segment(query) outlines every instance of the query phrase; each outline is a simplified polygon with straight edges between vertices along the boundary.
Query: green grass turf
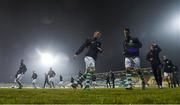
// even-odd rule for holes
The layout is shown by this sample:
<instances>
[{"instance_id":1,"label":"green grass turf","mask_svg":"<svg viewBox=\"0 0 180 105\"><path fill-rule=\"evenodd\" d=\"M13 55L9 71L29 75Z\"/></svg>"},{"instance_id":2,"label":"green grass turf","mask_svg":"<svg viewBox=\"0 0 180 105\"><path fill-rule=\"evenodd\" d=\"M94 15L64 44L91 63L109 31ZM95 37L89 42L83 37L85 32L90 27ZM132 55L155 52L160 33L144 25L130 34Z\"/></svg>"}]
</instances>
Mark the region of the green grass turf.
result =
<instances>
[{"instance_id":1,"label":"green grass turf","mask_svg":"<svg viewBox=\"0 0 180 105\"><path fill-rule=\"evenodd\" d=\"M161 104L165 103L166 104L180 104L180 88L168 89L169 88L162 89L151 88L144 90L136 89L132 90L118 89L96 89L86 90L58 89L24 89L20 90L16 89L0 89L0 104L123 104L156 104L161 103Z\"/></svg>"}]
</instances>

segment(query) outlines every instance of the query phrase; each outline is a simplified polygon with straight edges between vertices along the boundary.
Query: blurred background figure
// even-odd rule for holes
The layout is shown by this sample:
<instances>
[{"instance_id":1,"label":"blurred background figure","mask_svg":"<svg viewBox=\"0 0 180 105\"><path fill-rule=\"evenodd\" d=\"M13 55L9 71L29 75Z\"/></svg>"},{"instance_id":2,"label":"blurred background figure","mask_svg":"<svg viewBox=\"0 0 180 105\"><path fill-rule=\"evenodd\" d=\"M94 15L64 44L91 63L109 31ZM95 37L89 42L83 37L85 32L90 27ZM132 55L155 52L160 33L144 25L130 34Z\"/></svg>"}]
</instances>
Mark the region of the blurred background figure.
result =
<instances>
[{"instance_id":1,"label":"blurred background figure","mask_svg":"<svg viewBox=\"0 0 180 105\"><path fill-rule=\"evenodd\" d=\"M37 88L36 84L37 86L37 78L38 76L35 71L33 71L32 75L31 79L32 77L32 84L33 88L37 89L35 88Z\"/></svg>"},{"instance_id":2,"label":"blurred background figure","mask_svg":"<svg viewBox=\"0 0 180 105\"><path fill-rule=\"evenodd\" d=\"M60 89L61 87L65 88L65 85L64 84L62 75L60 75L59 77L60 79L59 85Z\"/></svg>"},{"instance_id":3,"label":"blurred background figure","mask_svg":"<svg viewBox=\"0 0 180 105\"><path fill-rule=\"evenodd\" d=\"M49 82L48 74L46 72L45 74L45 79L43 87L44 89L46 86L47 83L51 89L51 86Z\"/></svg>"},{"instance_id":4,"label":"blurred background figure","mask_svg":"<svg viewBox=\"0 0 180 105\"><path fill-rule=\"evenodd\" d=\"M110 70L110 74L112 85L112 87L115 88L115 76L113 72L111 71Z\"/></svg>"},{"instance_id":5,"label":"blurred background figure","mask_svg":"<svg viewBox=\"0 0 180 105\"><path fill-rule=\"evenodd\" d=\"M106 83L108 89L110 87L111 89L110 77L109 72L106 77Z\"/></svg>"},{"instance_id":6,"label":"blurred background figure","mask_svg":"<svg viewBox=\"0 0 180 105\"><path fill-rule=\"evenodd\" d=\"M22 59L20 63L20 65L19 69L16 74L15 77L15 81L13 82L15 82L13 86L11 87L14 88L17 83L19 86L19 87L17 88L22 89L23 86L20 80L21 80L27 70L25 63L24 65L24 60Z\"/></svg>"}]
</instances>

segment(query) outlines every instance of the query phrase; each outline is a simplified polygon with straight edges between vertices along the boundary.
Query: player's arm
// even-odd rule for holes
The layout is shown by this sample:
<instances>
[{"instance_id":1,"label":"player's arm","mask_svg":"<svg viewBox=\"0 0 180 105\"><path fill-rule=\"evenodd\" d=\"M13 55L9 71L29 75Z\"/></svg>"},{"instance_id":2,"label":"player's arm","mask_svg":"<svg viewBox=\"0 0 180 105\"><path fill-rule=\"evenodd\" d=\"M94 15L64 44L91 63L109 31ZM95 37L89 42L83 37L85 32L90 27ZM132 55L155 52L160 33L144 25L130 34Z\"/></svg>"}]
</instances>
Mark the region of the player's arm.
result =
<instances>
[{"instance_id":1,"label":"player's arm","mask_svg":"<svg viewBox=\"0 0 180 105\"><path fill-rule=\"evenodd\" d=\"M75 59L80 53L82 53L85 48L89 45L90 41L91 40L87 39L86 40L83 44L82 46L81 44L81 46L76 52L74 56Z\"/></svg>"},{"instance_id":2,"label":"player's arm","mask_svg":"<svg viewBox=\"0 0 180 105\"><path fill-rule=\"evenodd\" d=\"M98 44L97 48L100 53L104 52L103 51L102 46L101 48L101 43L98 43Z\"/></svg>"},{"instance_id":3,"label":"player's arm","mask_svg":"<svg viewBox=\"0 0 180 105\"><path fill-rule=\"evenodd\" d=\"M97 47L98 50L101 54L103 51L103 49L101 47Z\"/></svg>"},{"instance_id":4,"label":"player's arm","mask_svg":"<svg viewBox=\"0 0 180 105\"><path fill-rule=\"evenodd\" d=\"M123 43L123 55L127 54L126 53L127 48L127 44L125 40Z\"/></svg>"}]
</instances>

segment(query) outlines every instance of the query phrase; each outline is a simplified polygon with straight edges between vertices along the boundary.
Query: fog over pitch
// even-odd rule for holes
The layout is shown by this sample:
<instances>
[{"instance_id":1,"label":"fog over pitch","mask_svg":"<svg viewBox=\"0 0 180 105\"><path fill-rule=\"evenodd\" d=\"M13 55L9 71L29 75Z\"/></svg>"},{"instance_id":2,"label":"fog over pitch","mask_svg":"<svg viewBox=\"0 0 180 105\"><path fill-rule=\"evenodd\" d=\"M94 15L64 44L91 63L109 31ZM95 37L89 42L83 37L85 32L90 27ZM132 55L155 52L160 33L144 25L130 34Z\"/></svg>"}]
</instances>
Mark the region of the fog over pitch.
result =
<instances>
[{"instance_id":1,"label":"fog over pitch","mask_svg":"<svg viewBox=\"0 0 180 105\"><path fill-rule=\"evenodd\" d=\"M72 57L76 51L84 41L87 38L91 36L94 31L99 30L103 33L101 41L104 52L99 57L97 61L97 72L106 72L110 70L119 70L124 68L124 58L122 54L123 31L122 30L123 27L129 27L132 31L132 36L138 37L143 44L143 48L141 50L142 66L146 67L150 65L145 59L150 43L155 42L163 49L161 55L167 55L173 62L175 64L179 66L180 58L179 54L180 48L180 0L1 0L0 3L0 73L0 82L6 82L11 81L19 66L20 60L22 58L24 59L28 69L25 79L28 81L33 70L38 70L36 71L44 77L43 73L48 71L49 67L41 65L39 58L38 51L44 52L48 52L54 55L59 55L60 58L67 59L69 60L60 62L54 68L57 73L72 76L80 70L84 70L83 53L76 61L72 60Z\"/></svg>"}]
</instances>

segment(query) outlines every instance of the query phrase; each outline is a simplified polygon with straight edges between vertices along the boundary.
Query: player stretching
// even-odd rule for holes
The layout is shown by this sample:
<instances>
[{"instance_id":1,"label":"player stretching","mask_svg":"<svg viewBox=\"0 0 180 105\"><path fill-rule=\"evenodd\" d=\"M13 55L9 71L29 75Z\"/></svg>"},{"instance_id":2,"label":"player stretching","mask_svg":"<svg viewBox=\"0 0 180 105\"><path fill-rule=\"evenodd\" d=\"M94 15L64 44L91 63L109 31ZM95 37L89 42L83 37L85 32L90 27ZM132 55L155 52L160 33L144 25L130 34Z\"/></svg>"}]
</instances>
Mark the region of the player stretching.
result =
<instances>
[{"instance_id":1,"label":"player stretching","mask_svg":"<svg viewBox=\"0 0 180 105\"><path fill-rule=\"evenodd\" d=\"M143 74L141 70L140 69L140 65L139 50L142 46L142 43L137 39L139 38L134 38L130 36L130 30L127 28L125 28L124 31L125 40L123 45L124 51L123 53L125 57L125 67L127 72L126 75L128 77L128 81L126 89L132 89L132 85L131 81L133 80L131 80L132 72L131 74L132 70L135 70L138 74L140 77L142 81L142 89L146 88L145 87L145 83Z\"/></svg>"},{"instance_id":2,"label":"player stretching","mask_svg":"<svg viewBox=\"0 0 180 105\"><path fill-rule=\"evenodd\" d=\"M19 86L19 89L22 89L23 86L21 82L20 81L27 70L25 63L24 65L24 60L22 58L19 69L16 74L15 77L15 81L14 81L16 85L16 82ZM15 86L12 86L13 89Z\"/></svg>"},{"instance_id":3,"label":"player stretching","mask_svg":"<svg viewBox=\"0 0 180 105\"><path fill-rule=\"evenodd\" d=\"M97 59L98 53L102 53L103 51L101 47L101 43L97 41L99 40L98 39L101 37L102 33L98 31L97 31L95 32L94 33L94 34L92 38L86 39L86 40L76 53L75 52L74 58L75 58L86 48L88 48L88 52L86 54L84 59L86 67L85 73L80 77L84 79L86 80L86 82L85 89L90 87L89 84L90 86L92 76L95 71L95 62Z\"/></svg>"},{"instance_id":4,"label":"player stretching","mask_svg":"<svg viewBox=\"0 0 180 105\"><path fill-rule=\"evenodd\" d=\"M157 84L160 89L162 89L162 83L161 68L161 62L159 56L159 52L160 54L161 50L157 44L153 44L150 46L150 50L149 53L148 53L146 58L148 62L149 61L151 64L152 70Z\"/></svg>"},{"instance_id":5,"label":"player stretching","mask_svg":"<svg viewBox=\"0 0 180 105\"><path fill-rule=\"evenodd\" d=\"M32 84L33 88L37 89L35 88L37 88L36 84L38 75L37 75L35 71L33 71L32 75L31 79L32 77Z\"/></svg>"}]
</instances>

